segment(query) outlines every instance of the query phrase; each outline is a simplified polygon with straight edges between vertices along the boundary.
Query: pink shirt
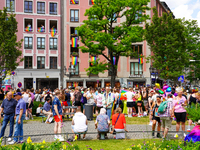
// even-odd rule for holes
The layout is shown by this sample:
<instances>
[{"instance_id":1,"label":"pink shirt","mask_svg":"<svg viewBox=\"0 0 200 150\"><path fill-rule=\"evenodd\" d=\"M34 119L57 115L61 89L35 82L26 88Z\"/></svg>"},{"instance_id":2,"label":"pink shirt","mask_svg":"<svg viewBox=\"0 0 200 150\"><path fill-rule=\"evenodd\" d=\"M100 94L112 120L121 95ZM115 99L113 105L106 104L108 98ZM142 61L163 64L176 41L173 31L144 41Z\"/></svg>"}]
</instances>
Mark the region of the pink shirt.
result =
<instances>
[{"instance_id":1,"label":"pink shirt","mask_svg":"<svg viewBox=\"0 0 200 150\"><path fill-rule=\"evenodd\" d=\"M186 100L186 99L183 95L182 98L179 100L173 100L173 106L175 106L175 112L178 113L186 112L185 108L181 106L183 105L181 104L184 104Z\"/></svg>"},{"instance_id":2,"label":"pink shirt","mask_svg":"<svg viewBox=\"0 0 200 150\"><path fill-rule=\"evenodd\" d=\"M31 92L30 91L32 101L34 101L35 97L33 93Z\"/></svg>"}]
</instances>

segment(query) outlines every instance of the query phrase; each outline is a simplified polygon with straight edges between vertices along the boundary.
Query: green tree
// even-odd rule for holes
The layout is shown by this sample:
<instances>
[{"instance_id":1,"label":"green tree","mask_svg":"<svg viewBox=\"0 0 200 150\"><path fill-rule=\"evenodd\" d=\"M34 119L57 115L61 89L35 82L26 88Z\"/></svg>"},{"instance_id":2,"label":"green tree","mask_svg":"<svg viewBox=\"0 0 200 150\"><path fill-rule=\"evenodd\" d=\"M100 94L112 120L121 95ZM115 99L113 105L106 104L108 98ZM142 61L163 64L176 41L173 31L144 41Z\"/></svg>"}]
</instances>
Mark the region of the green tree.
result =
<instances>
[{"instance_id":1,"label":"green tree","mask_svg":"<svg viewBox=\"0 0 200 150\"><path fill-rule=\"evenodd\" d=\"M89 19L82 21L85 23L77 28L79 36L81 37L81 42L85 45L80 47L83 53L89 53L96 56L103 56L105 59L105 61L99 59L98 58L96 62L92 62L94 65L85 70L89 73L97 74L101 72L104 73L104 71L109 69L111 72L111 87L114 87L117 70L117 67L120 56L124 56L128 57L137 55L137 53L133 52L133 48L132 43L143 41L143 37L144 29L137 24L141 23L150 17L144 13L149 9L147 6L149 0L125 0L127 1L119 0L95 0L95 4L90 8L86 10L85 15ZM125 21L121 23L120 22L120 26L116 26L116 21L119 17ZM116 63L113 62L113 58L116 58Z\"/></svg>"},{"instance_id":2,"label":"green tree","mask_svg":"<svg viewBox=\"0 0 200 150\"><path fill-rule=\"evenodd\" d=\"M153 53L153 55L148 57L149 60L152 60L153 67L157 69L160 73L160 77L166 80L167 79L171 79L175 81L173 82L177 82L178 76L183 75L185 64L189 62L189 56L186 49L187 43L186 39L185 38L185 31L184 33L185 28L183 24L182 23L181 19L174 19L171 14L163 13L162 17L159 17L156 8L153 8L154 15L152 19L152 23L150 24L146 24L145 38L147 41Z\"/></svg>"},{"instance_id":3,"label":"green tree","mask_svg":"<svg viewBox=\"0 0 200 150\"><path fill-rule=\"evenodd\" d=\"M187 47L186 48L188 53L190 57L189 59L191 60L195 60L195 61L185 64L186 72L187 72L186 77L191 82L195 80L200 77L200 43L199 38L200 40L200 29L196 20L188 20L182 19L183 24L185 27L185 34L187 43Z\"/></svg>"},{"instance_id":4,"label":"green tree","mask_svg":"<svg viewBox=\"0 0 200 150\"><path fill-rule=\"evenodd\" d=\"M8 13L6 8L2 9L4 10L0 10L0 75L4 69L6 75L7 71L12 71L16 69L16 68L23 59L21 58L20 57L22 53L20 50L21 46L23 40L17 41L17 37L16 32L18 32L17 28L17 24L18 24L15 18L15 14L9 13Z\"/></svg>"}]
</instances>

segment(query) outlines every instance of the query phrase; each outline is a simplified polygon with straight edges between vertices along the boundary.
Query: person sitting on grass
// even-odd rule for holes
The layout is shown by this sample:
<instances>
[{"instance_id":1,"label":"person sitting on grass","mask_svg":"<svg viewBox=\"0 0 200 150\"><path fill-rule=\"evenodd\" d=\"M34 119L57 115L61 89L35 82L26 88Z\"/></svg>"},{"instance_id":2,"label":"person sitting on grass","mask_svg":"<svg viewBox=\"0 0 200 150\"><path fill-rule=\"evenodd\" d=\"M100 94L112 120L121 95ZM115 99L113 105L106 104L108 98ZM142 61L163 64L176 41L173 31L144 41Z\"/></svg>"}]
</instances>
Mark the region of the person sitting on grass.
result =
<instances>
[{"instance_id":1,"label":"person sitting on grass","mask_svg":"<svg viewBox=\"0 0 200 150\"><path fill-rule=\"evenodd\" d=\"M48 98L44 105L43 109L43 113L48 116L47 117L47 118L45 123L50 124L53 119L53 117L52 119L53 113L51 112L51 108L50 104L51 98Z\"/></svg>"},{"instance_id":2,"label":"person sitting on grass","mask_svg":"<svg viewBox=\"0 0 200 150\"><path fill-rule=\"evenodd\" d=\"M42 104L40 103L36 110L36 117L37 117L41 116L42 110Z\"/></svg>"},{"instance_id":3,"label":"person sitting on grass","mask_svg":"<svg viewBox=\"0 0 200 150\"><path fill-rule=\"evenodd\" d=\"M76 135L76 134L83 133L84 133L83 138L84 139L85 139L86 133L88 129L88 125L87 127L88 124L87 117L82 113L80 108L77 108L77 110L72 120L72 127L71 125L72 129L73 134L74 132L74 136L75 140L77 138Z\"/></svg>"},{"instance_id":4,"label":"person sitting on grass","mask_svg":"<svg viewBox=\"0 0 200 150\"><path fill-rule=\"evenodd\" d=\"M124 131L128 132L128 130L126 128L126 122L124 114L122 114L122 110L119 106L115 111L115 113L112 117L112 129L111 134L113 134L114 130L116 131L116 139L124 139L125 137L125 133L117 133L118 132L124 132Z\"/></svg>"},{"instance_id":5,"label":"person sitting on grass","mask_svg":"<svg viewBox=\"0 0 200 150\"><path fill-rule=\"evenodd\" d=\"M97 116L95 124L95 129L97 129L99 133L97 137L98 139L100 136L100 132L105 132L106 135L106 139L107 138L107 134L106 133L109 132L110 120L108 116L107 114L106 116L106 110L105 108L101 108L100 111L100 115Z\"/></svg>"}]
</instances>

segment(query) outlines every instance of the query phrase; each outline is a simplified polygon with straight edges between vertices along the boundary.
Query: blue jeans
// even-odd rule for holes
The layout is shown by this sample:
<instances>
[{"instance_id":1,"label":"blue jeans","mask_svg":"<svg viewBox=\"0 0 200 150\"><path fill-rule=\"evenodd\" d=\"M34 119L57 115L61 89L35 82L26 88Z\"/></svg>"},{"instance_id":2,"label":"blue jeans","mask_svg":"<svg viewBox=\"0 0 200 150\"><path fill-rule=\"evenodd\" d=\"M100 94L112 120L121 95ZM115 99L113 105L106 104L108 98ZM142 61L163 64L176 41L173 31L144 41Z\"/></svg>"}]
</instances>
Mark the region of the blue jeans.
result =
<instances>
[{"instance_id":1,"label":"blue jeans","mask_svg":"<svg viewBox=\"0 0 200 150\"><path fill-rule=\"evenodd\" d=\"M4 115L3 124L1 129L0 138L4 136L5 130L9 120L10 122L10 130L9 137L12 137L13 133L14 123L14 118L15 114L13 113L14 114L5 115L7 114Z\"/></svg>"},{"instance_id":2,"label":"blue jeans","mask_svg":"<svg viewBox=\"0 0 200 150\"><path fill-rule=\"evenodd\" d=\"M112 108L108 108L110 109L105 109L107 110L107 114L109 117L110 120Z\"/></svg>"},{"instance_id":3,"label":"blue jeans","mask_svg":"<svg viewBox=\"0 0 200 150\"><path fill-rule=\"evenodd\" d=\"M25 114L23 114L21 118L21 124L18 124L19 116L19 114L16 118L16 120L15 131L14 136L23 136L23 121L25 118ZM18 142L18 140L19 138L19 141L23 141L23 137L15 137L12 139L16 142Z\"/></svg>"}]
</instances>

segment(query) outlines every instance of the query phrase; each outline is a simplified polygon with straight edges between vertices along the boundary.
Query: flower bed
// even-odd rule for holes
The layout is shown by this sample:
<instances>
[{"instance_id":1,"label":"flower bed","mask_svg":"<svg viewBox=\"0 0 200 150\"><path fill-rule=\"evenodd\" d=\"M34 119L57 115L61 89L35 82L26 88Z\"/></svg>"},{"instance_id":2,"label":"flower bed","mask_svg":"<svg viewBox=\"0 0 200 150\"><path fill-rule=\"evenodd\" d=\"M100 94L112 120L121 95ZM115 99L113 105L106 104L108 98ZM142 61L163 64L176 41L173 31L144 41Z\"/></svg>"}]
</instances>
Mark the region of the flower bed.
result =
<instances>
[{"instance_id":1,"label":"flower bed","mask_svg":"<svg viewBox=\"0 0 200 150\"><path fill-rule=\"evenodd\" d=\"M141 143L137 145L133 145L129 148L125 150L199 150L200 148L200 142L192 143L194 142L186 142L175 140L169 140L171 141L167 141L153 142L153 143L148 141L144 141L141 145Z\"/></svg>"}]
</instances>

